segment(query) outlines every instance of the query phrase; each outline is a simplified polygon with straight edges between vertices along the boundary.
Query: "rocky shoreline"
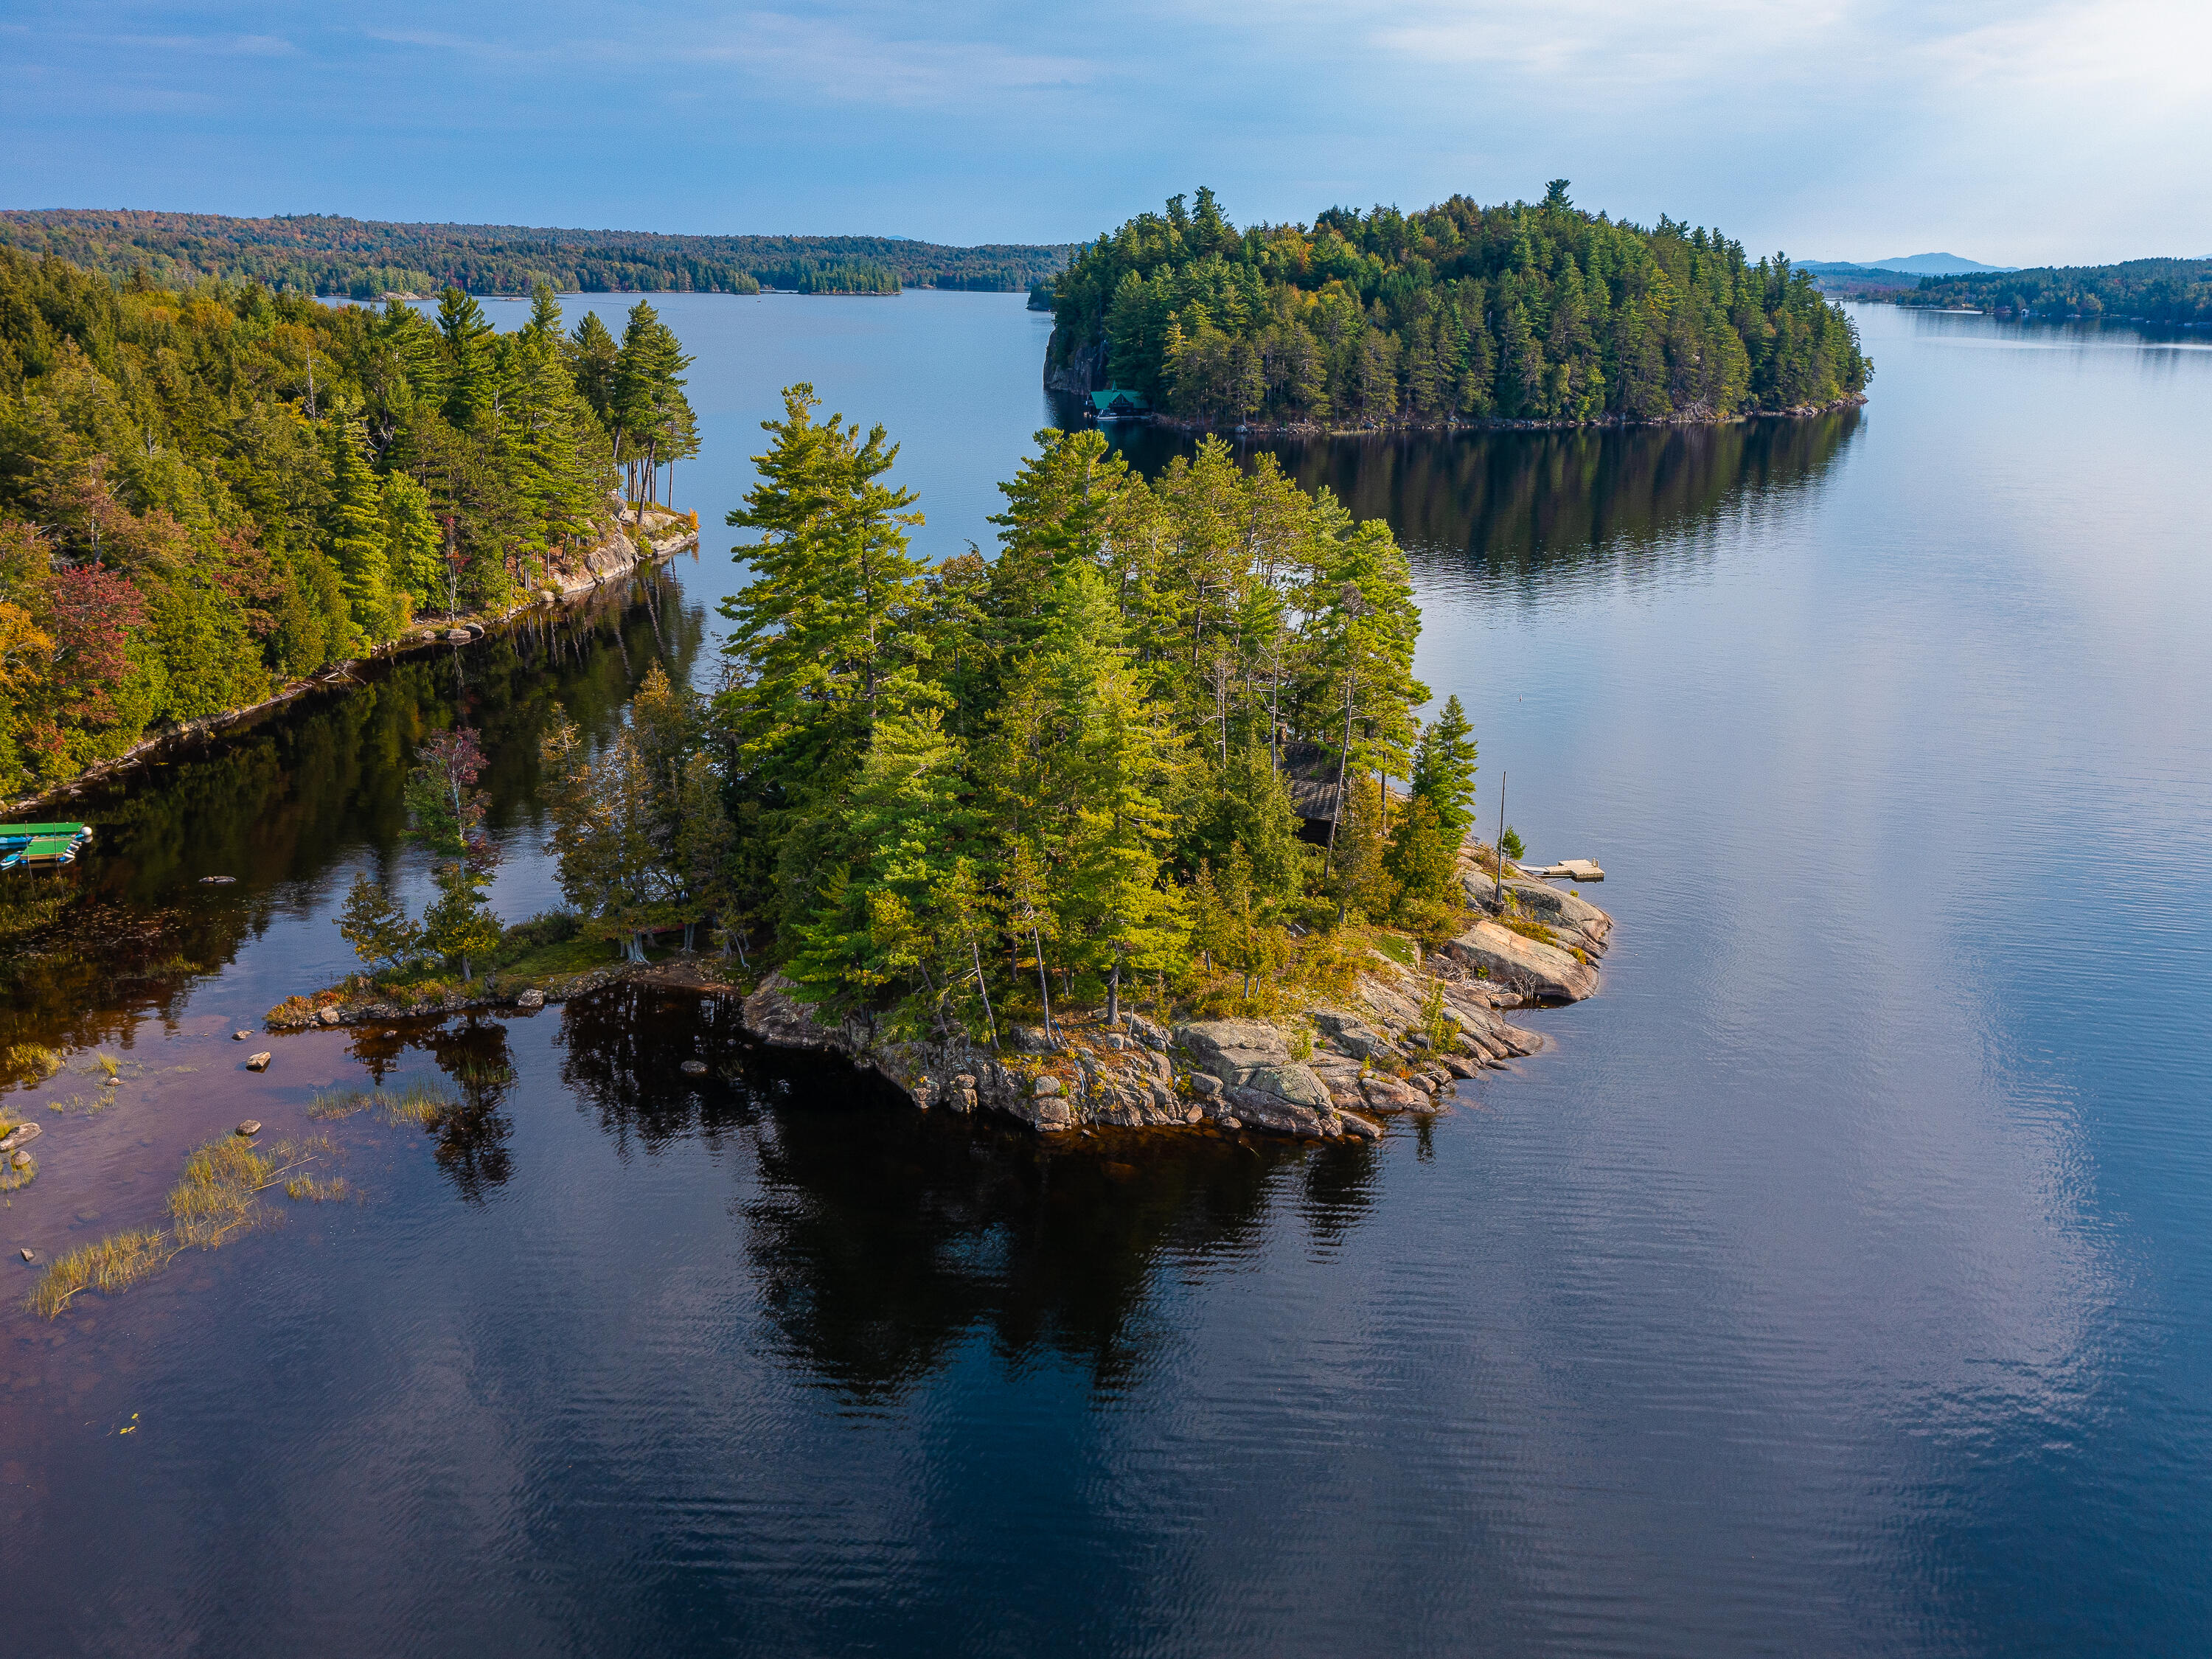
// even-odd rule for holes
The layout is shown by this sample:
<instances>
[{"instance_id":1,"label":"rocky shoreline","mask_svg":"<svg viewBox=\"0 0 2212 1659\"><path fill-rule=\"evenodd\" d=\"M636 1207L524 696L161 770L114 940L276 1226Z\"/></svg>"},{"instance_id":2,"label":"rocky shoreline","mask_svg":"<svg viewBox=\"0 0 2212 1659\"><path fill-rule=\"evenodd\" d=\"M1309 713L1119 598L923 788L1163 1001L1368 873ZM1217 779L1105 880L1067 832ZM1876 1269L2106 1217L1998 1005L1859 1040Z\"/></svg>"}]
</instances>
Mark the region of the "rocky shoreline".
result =
<instances>
[{"instance_id":1,"label":"rocky shoreline","mask_svg":"<svg viewBox=\"0 0 2212 1659\"><path fill-rule=\"evenodd\" d=\"M42 792L0 804L0 812L21 814L69 798L157 757L177 744L213 735L271 712L312 692L346 684L355 671L376 661L394 659L445 643L471 643L501 626L519 621L543 605L569 604L649 562L657 564L697 546L698 532L674 513L648 512L631 522L641 535L636 538L619 522L576 559L554 569L531 604L495 614L459 617L439 624L411 626L405 633L362 657L331 663L309 678L289 684L264 700L153 732L119 754ZM649 551L636 544L641 538Z\"/></svg>"},{"instance_id":2,"label":"rocky shoreline","mask_svg":"<svg viewBox=\"0 0 2212 1659\"><path fill-rule=\"evenodd\" d=\"M1809 418L1867 404L1866 394L1850 394L1828 403L1775 409L1748 409L1722 416L1700 404L1656 417L1607 415L1589 420L1542 420L1490 417L1403 418L1340 425L1317 422L1216 422L1154 413L1138 419L1188 437L1210 434L1255 439L1358 437L1403 433L1478 433L1597 430L1684 426L1719 426L1761 418Z\"/></svg>"},{"instance_id":3,"label":"rocky shoreline","mask_svg":"<svg viewBox=\"0 0 2212 1659\"><path fill-rule=\"evenodd\" d=\"M621 964L556 980L448 991L422 1004L328 991L271 1009L266 1026L279 1032L487 1012L531 1012L623 982L742 999L742 1025L763 1047L837 1056L891 1083L921 1109L993 1113L1048 1135L1096 1127L1250 1130L1315 1139L1376 1139L1381 1115L1438 1110L1457 1081L1541 1049L1543 1037L1502 1017L1514 1008L1578 1001L1595 993L1613 921L1604 910L1508 861L1501 884L1489 873L1487 848L1462 850L1460 877L1469 907L1466 926L1416 969L1375 951L1358 971L1347 996L1310 1004L1274 1019L1193 1020L1169 1025L1130 1012L1116 1028L1092 1018L1059 1023L1052 1031L1015 1026L999 1049L969 1038L896 1041L863 1012L826 1024L777 972L750 983L729 977L726 960L694 957L659 964Z\"/></svg>"}]
</instances>

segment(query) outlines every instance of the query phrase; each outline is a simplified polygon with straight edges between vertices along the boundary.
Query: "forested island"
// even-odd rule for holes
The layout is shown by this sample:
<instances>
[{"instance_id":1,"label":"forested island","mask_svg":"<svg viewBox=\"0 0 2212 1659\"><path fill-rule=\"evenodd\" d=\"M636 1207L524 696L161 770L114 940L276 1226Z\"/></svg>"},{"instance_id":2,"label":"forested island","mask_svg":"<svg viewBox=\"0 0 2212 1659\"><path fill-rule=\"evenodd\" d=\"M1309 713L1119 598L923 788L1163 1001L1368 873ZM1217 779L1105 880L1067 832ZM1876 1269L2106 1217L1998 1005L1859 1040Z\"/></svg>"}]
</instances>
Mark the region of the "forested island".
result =
<instances>
[{"instance_id":1,"label":"forested island","mask_svg":"<svg viewBox=\"0 0 2212 1659\"><path fill-rule=\"evenodd\" d=\"M1052 286L1055 324L1046 367L1047 385L1070 392L1131 389L1172 417L1196 424L1367 425L1500 421L1571 424L1605 421L1717 420L1751 412L1825 408L1862 397L1872 371L1850 320L1784 258L1748 261L1740 243L1662 217L1652 230L1575 208L1558 179L1542 201L1485 208L1462 196L1417 213L1331 209L1308 225L1231 225L1208 189L1130 220L1079 252Z\"/></svg>"},{"instance_id":2,"label":"forested island","mask_svg":"<svg viewBox=\"0 0 2212 1659\"><path fill-rule=\"evenodd\" d=\"M1304 493L1266 456L1247 470L1216 440L1147 482L1095 431L1048 431L1005 492L997 548L928 567L908 550L917 501L887 479L897 451L884 430L823 418L807 386L788 388L754 489L730 515L750 580L727 602L720 676L704 693L651 667L619 732L599 745L558 720L542 743L541 777L566 909L501 932L475 899L490 865L474 734L444 733L425 749L407 793L414 833L439 856L440 899L418 920L364 875L340 923L371 972L270 1012L277 1029L577 994L678 942L684 984L745 993L747 1024L770 1042L840 1049L884 1072L921 1103L994 1107L1041 1127L1217 1121L1326 1136L1375 1132L1360 1111L1427 1103L1440 1083L1537 1044L1498 1019L1498 1008L1589 994L1610 920L1469 842L1477 748L1457 698L1421 720L1430 693L1412 673L1419 621L1406 559L1383 521L1356 523L1329 492Z\"/></svg>"},{"instance_id":3,"label":"forested island","mask_svg":"<svg viewBox=\"0 0 2212 1659\"><path fill-rule=\"evenodd\" d=\"M2059 318L2107 319L2201 325L2212 322L2212 258L2148 258L2097 267L2051 267L1926 278L1916 289L1894 295L1898 303L1906 307L1971 307L2006 314Z\"/></svg>"},{"instance_id":4,"label":"forested island","mask_svg":"<svg viewBox=\"0 0 2212 1659\"><path fill-rule=\"evenodd\" d=\"M627 555L617 484L647 500L662 470L697 450L676 337L641 301L619 341L592 314L564 333L556 301L541 287L528 325L502 337L465 293L447 289L434 319L405 305L335 307L247 281L166 292L0 247L0 794L46 789L129 749L146 733L259 703L283 687L396 640L418 613L501 612L550 585L609 543Z\"/></svg>"},{"instance_id":5,"label":"forested island","mask_svg":"<svg viewBox=\"0 0 2212 1659\"><path fill-rule=\"evenodd\" d=\"M430 295L449 285L473 294L526 295L542 283L559 292L704 292L750 295L766 288L804 293L895 295L904 286L1019 293L1062 268L1070 248L1015 244L956 247L887 237L664 235L641 232L372 222L317 214L261 218L129 210L53 210L0 212L0 242L31 253L56 255L119 281L188 289L204 279L258 283L271 289L372 300L390 293Z\"/></svg>"}]
</instances>

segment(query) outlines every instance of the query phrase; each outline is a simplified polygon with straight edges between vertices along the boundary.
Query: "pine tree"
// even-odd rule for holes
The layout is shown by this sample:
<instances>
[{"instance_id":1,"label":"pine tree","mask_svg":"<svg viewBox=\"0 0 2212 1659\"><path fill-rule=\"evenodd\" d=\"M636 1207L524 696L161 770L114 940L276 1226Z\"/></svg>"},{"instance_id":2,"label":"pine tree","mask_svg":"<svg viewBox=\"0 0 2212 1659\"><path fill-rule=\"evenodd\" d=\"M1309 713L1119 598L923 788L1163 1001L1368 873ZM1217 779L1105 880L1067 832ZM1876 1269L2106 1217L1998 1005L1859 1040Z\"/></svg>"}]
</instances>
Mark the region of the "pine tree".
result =
<instances>
[{"instance_id":1,"label":"pine tree","mask_svg":"<svg viewBox=\"0 0 2212 1659\"><path fill-rule=\"evenodd\" d=\"M495 389L493 355L494 330L477 301L458 288L448 286L441 295L437 325L443 342L443 381L441 402L444 416L453 427L465 433L476 431L492 410Z\"/></svg>"},{"instance_id":2,"label":"pine tree","mask_svg":"<svg viewBox=\"0 0 2212 1659\"><path fill-rule=\"evenodd\" d=\"M1181 744L1160 705L1147 697L1121 650L1119 625L1095 569L1075 564L1062 576L1059 619L1048 641L1045 672L1058 681L1059 697L1075 749L1073 830L1066 851L1066 886L1060 902L1063 938L1075 942L1077 962L1105 980L1109 1024L1119 1024L1121 988L1126 978L1179 964L1188 928L1180 896L1162 877L1162 863L1174 825L1159 797L1174 781L1182 762Z\"/></svg>"},{"instance_id":3,"label":"pine tree","mask_svg":"<svg viewBox=\"0 0 2212 1659\"><path fill-rule=\"evenodd\" d=\"M473 867L466 861L459 860L436 866L432 876L441 895L424 913L421 930L422 945L443 960L459 960L464 981L472 979L471 958L489 951L499 944L502 931L497 917L492 914L483 891L490 873Z\"/></svg>"},{"instance_id":4,"label":"pine tree","mask_svg":"<svg viewBox=\"0 0 2212 1659\"><path fill-rule=\"evenodd\" d=\"M1412 762L1410 786L1413 796L1430 804L1443 832L1455 842L1463 838L1473 823L1477 749L1457 694L1452 694L1437 716L1423 728Z\"/></svg>"},{"instance_id":5,"label":"pine tree","mask_svg":"<svg viewBox=\"0 0 2212 1659\"><path fill-rule=\"evenodd\" d=\"M792 930L797 948L786 971L817 1001L881 987L917 993L940 1030L953 988L969 969L971 919L962 915L959 870L966 816L960 804L960 754L933 708L889 714L875 728L867 758L850 793L845 858L833 871L812 913Z\"/></svg>"},{"instance_id":6,"label":"pine tree","mask_svg":"<svg viewBox=\"0 0 2212 1659\"><path fill-rule=\"evenodd\" d=\"M1312 670L1307 692L1310 719L1337 726L1338 801L1331 836L1332 863L1345 810L1346 781L1362 774L1405 776L1413 726L1411 707L1426 700L1428 691L1411 675L1419 619L1405 558L1384 523L1372 520L1328 549L1304 599L1309 620L1305 644Z\"/></svg>"},{"instance_id":7,"label":"pine tree","mask_svg":"<svg viewBox=\"0 0 2212 1659\"><path fill-rule=\"evenodd\" d=\"M393 585L409 596L413 611L429 611L445 594L447 569L441 554L441 536L427 493L413 477L404 472L393 472L384 478L379 499L384 521L387 563Z\"/></svg>"},{"instance_id":8,"label":"pine tree","mask_svg":"<svg viewBox=\"0 0 2212 1659\"><path fill-rule=\"evenodd\" d=\"M386 887L364 872L356 875L336 926L364 963L398 969L411 960L422 945L422 929L411 922Z\"/></svg>"},{"instance_id":9,"label":"pine tree","mask_svg":"<svg viewBox=\"0 0 2212 1659\"><path fill-rule=\"evenodd\" d=\"M579 320L569 336L563 353L578 392L608 434L615 430L614 400L615 370L619 348L598 313L587 311Z\"/></svg>"},{"instance_id":10,"label":"pine tree","mask_svg":"<svg viewBox=\"0 0 2212 1659\"><path fill-rule=\"evenodd\" d=\"M727 520L760 538L732 550L750 565L752 581L721 606L733 627L724 646L730 683L717 698L717 718L734 750L742 788L776 811L804 800L831 799L858 769L884 702L903 702L916 694L915 628L924 600L923 562L908 553L907 531L921 522L911 493L880 483L896 456L880 426L863 437L839 417L817 423L812 388L803 385L786 389L784 420L763 424L775 437L769 453L755 459L763 477Z\"/></svg>"},{"instance_id":11,"label":"pine tree","mask_svg":"<svg viewBox=\"0 0 2212 1659\"><path fill-rule=\"evenodd\" d=\"M330 424L327 441L331 469L330 536L332 557L339 572L356 639L371 646L395 637L408 620L406 600L393 591L387 555L388 536L380 485L368 457L364 424L358 419Z\"/></svg>"},{"instance_id":12,"label":"pine tree","mask_svg":"<svg viewBox=\"0 0 2212 1659\"><path fill-rule=\"evenodd\" d=\"M698 749L684 758L678 787L675 872L685 921L685 950L693 948L694 918L712 918L721 935L724 955L742 939L745 919L734 875L735 830L724 802L722 776L712 754Z\"/></svg>"},{"instance_id":13,"label":"pine tree","mask_svg":"<svg viewBox=\"0 0 2212 1659\"><path fill-rule=\"evenodd\" d=\"M1455 931L1451 925L1462 906L1457 878L1458 841L1444 828L1429 797L1416 793L1393 828L1383 865L1395 889L1395 902L1400 920L1424 938Z\"/></svg>"}]
</instances>

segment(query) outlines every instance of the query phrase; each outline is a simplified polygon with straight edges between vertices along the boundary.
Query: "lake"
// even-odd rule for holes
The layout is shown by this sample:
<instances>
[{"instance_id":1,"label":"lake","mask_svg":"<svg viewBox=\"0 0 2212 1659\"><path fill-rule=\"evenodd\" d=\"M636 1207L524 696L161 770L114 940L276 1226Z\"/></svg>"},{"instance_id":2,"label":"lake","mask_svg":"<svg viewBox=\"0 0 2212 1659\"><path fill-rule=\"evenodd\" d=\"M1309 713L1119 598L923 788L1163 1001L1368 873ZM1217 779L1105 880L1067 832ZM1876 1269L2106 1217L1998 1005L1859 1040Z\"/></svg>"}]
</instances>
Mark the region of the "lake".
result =
<instances>
[{"instance_id":1,"label":"lake","mask_svg":"<svg viewBox=\"0 0 2212 1659\"><path fill-rule=\"evenodd\" d=\"M726 1011L639 990L479 1026L286 1037L265 1077L242 1073L231 1030L352 964L330 921L357 870L383 869L419 899L422 861L399 840L398 781L425 722L459 707L488 734L506 916L550 905L531 748L555 704L604 732L651 660L703 672L732 569L720 529L783 382L811 378L832 409L890 427L934 556L989 540L995 489L1054 411L1037 384L1048 323L1012 296L912 293L895 301L658 296L689 350L705 450L674 485L708 526L702 556L551 624L398 666L97 793L67 935L10 967L0 1040L68 1048L65 1071L7 1103L46 1121L40 1179L0 1209L9 1295L0 1316L0 1628L21 1654L2195 1654L2212 1635L2212 553L2205 532L2212 351L2191 337L1856 307L1878 374L1863 411L1712 429L1397 437L1279 445L1288 467L1398 526L1425 605L1422 678L1465 701L1481 744L1481 821L1505 810L1536 857L1595 856L1618 926L1597 999L1527 1017L1556 1044L1371 1147L1119 1139L1069 1147L921 1115L836 1068L744 1056ZM52 1253L155 1215L185 1148L249 1114L288 1133L326 1127L357 1201L315 1205L50 1324L26 1312L19 1243ZM467 1109L434 1131L304 1116L318 1088L444 1075L465 1080ZM1179 446L1144 430L1120 440L1147 467Z\"/></svg>"}]
</instances>

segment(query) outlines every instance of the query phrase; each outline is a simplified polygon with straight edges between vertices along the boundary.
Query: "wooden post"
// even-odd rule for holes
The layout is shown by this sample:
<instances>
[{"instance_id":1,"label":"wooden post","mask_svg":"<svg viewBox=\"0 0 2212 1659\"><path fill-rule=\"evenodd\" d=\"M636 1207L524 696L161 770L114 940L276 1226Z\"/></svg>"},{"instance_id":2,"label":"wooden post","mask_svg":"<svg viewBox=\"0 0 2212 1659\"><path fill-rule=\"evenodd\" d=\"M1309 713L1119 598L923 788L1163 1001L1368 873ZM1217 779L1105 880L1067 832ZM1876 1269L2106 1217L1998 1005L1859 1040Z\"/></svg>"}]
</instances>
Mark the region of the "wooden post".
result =
<instances>
[{"instance_id":1,"label":"wooden post","mask_svg":"<svg viewBox=\"0 0 2212 1659\"><path fill-rule=\"evenodd\" d=\"M1502 912L1502 877L1504 855L1503 852L1503 840L1505 830L1505 773L1501 769L1500 779L1500 830L1494 850L1494 896Z\"/></svg>"}]
</instances>

